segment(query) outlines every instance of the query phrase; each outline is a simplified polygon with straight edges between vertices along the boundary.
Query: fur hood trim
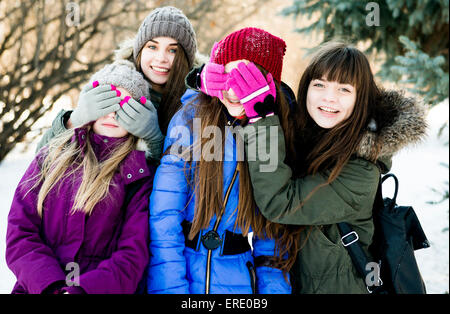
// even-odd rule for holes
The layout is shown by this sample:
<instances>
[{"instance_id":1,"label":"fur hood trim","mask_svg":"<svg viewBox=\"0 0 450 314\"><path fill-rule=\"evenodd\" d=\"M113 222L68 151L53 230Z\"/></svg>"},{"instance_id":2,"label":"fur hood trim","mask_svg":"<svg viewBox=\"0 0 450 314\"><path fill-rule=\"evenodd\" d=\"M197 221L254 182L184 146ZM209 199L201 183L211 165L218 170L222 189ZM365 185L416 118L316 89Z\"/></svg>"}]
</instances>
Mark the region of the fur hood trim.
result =
<instances>
[{"instance_id":1,"label":"fur hood trim","mask_svg":"<svg viewBox=\"0 0 450 314\"><path fill-rule=\"evenodd\" d=\"M357 155L363 158L370 160L371 153L375 148L380 148L380 152L378 157L390 157L406 146L412 144L416 144L423 140L426 134L427 128L426 116L428 109L425 105L413 98L404 96L403 92L391 90L383 90L378 112L375 118L369 123L367 132L364 135L357 149Z\"/></svg>"},{"instance_id":2,"label":"fur hood trim","mask_svg":"<svg viewBox=\"0 0 450 314\"><path fill-rule=\"evenodd\" d=\"M149 147L143 139L139 138L137 143L136 150L142 151L146 152L149 151Z\"/></svg>"}]
</instances>

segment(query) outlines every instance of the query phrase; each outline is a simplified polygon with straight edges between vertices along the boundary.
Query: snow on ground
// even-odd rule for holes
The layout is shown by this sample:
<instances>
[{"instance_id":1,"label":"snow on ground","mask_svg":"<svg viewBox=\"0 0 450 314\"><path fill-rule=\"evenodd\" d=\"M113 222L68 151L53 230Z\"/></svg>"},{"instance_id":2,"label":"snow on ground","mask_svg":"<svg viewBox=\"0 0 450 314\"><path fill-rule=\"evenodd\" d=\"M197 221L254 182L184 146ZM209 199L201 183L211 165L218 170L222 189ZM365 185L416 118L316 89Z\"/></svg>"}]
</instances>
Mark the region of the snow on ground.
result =
<instances>
[{"instance_id":1,"label":"snow on ground","mask_svg":"<svg viewBox=\"0 0 450 314\"><path fill-rule=\"evenodd\" d=\"M449 164L449 147L444 145L449 139L449 132L448 127L441 138L437 138L436 134L445 121L448 121L449 108L448 101L435 107L430 112L428 117L430 125L429 135L426 141L419 145L403 150L394 158L392 172L396 174L399 179L399 191L397 203L401 205L411 205L415 210L421 222L423 228L431 244L430 248L416 251L416 257L429 293L437 294L449 292L449 232L442 230L449 227L449 200L439 204L433 205L426 202L441 200L441 196L432 190L445 191L448 187L449 176L447 168L443 167L440 163ZM5 244L7 217L15 189L23 174L34 156L35 145L31 145L29 150L23 151L19 144L0 165L0 293L10 293L15 282L15 277L8 268L5 261ZM391 196L393 189L387 180L384 186L384 196Z\"/></svg>"},{"instance_id":2,"label":"snow on ground","mask_svg":"<svg viewBox=\"0 0 450 314\"><path fill-rule=\"evenodd\" d=\"M432 247L416 251L417 261L429 293L449 293L449 230L442 231L449 227L449 200L433 205L427 202L442 200L442 195L432 190L432 188L442 193L449 188L448 184L449 178L448 168L444 167L441 163L449 164L449 131L448 126L440 138L436 136L441 126L448 121L449 113L448 98L447 101L431 109L428 115L429 126L428 139L420 145L402 150L393 160L393 166L391 170L399 179L399 190L396 204L403 205L409 205L413 207L430 242ZM389 179L383 192L385 197L393 197L393 186L387 185Z\"/></svg>"}]
</instances>

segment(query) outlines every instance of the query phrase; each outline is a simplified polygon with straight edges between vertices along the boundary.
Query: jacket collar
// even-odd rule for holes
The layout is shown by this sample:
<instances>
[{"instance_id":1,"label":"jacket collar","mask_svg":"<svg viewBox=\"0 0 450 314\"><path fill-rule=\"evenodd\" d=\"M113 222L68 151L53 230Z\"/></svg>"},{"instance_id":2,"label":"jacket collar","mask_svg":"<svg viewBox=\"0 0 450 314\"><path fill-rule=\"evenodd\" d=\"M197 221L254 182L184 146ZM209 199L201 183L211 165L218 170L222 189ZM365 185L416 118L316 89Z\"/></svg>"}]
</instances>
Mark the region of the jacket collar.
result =
<instances>
[{"instance_id":1,"label":"jacket collar","mask_svg":"<svg viewBox=\"0 0 450 314\"><path fill-rule=\"evenodd\" d=\"M129 154L122 163L121 171L125 184L127 185L142 178L151 176L154 172L154 169L148 166L145 156L145 152L143 151L134 150Z\"/></svg>"},{"instance_id":2,"label":"jacket collar","mask_svg":"<svg viewBox=\"0 0 450 314\"><path fill-rule=\"evenodd\" d=\"M126 140L126 137L117 138L100 135L93 132L88 132L87 127L81 127L74 130L74 135L72 140L77 140L80 147L84 147L87 141L88 136L94 152L99 160L102 160L107 157L110 152L118 145ZM81 155L84 157L84 148Z\"/></svg>"},{"instance_id":3,"label":"jacket collar","mask_svg":"<svg viewBox=\"0 0 450 314\"><path fill-rule=\"evenodd\" d=\"M226 117L227 121L227 125L235 127L235 126L239 126L248 121L247 120L246 118L245 121L232 116L229 113L225 106L222 106L222 110L224 113Z\"/></svg>"},{"instance_id":4,"label":"jacket collar","mask_svg":"<svg viewBox=\"0 0 450 314\"><path fill-rule=\"evenodd\" d=\"M96 155L99 160L104 160L115 147L126 140L126 137L118 138L104 136L96 134L93 132L88 132L87 128L83 127L75 128L72 140L77 140L81 148L86 144L87 135L89 136L90 142ZM128 156L121 162L121 174L126 185L145 177L152 175L152 171L148 167L145 156L145 151L135 150L128 154ZM84 158L84 149L81 154Z\"/></svg>"}]
</instances>

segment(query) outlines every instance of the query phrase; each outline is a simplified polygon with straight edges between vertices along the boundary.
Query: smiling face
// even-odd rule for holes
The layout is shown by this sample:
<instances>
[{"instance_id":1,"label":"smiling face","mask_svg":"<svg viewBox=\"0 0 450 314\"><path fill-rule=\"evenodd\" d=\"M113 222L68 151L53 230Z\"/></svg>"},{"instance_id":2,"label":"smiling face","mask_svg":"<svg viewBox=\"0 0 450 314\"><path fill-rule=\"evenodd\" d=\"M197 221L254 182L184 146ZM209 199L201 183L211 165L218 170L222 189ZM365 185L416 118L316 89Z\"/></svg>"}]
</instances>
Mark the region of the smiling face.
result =
<instances>
[{"instance_id":1,"label":"smiling face","mask_svg":"<svg viewBox=\"0 0 450 314\"><path fill-rule=\"evenodd\" d=\"M246 114L243 106L240 102L240 100L231 88L226 91L222 91L223 97L222 103L226 108L229 114L234 117L240 117ZM244 62L246 64L250 63L247 59L242 59L230 62L225 65L225 73L229 73L235 68L237 68L237 66L240 62Z\"/></svg>"},{"instance_id":2,"label":"smiling face","mask_svg":"<svg viewBox=\"0 0 450 314\"><path fill-rule=\"evenodd\" d=\"M93 131L97 134L104 136L118 138L126 136L129 132L119 125L115 118L116 113L113 112L97 119L93 125ZM121 88L117 88L121 93L121 97L123 98L127 96L131 96L127 91Z\"/></svg>"},{"instance_id":3,"label":"smiling face","mask_svg":"<svg viewBox=\"0 0 450 314\"><path fill-rule=\"evenodd\" d=\"M327 129L332 128L341 122L349 118L353 111L356 99L356 88L350 84L345 84L333 81L328 81L325 76L320 79L314 79L310 82L306 98L306 102L307 110L312 119L321 127Z\"/></svg>"},{"instance_id":4,"label":"smiling face","mask_svg":"<svg viewBox=\"0 0 450 314\"><path fill-rule=\"evenodd\" d=\"M179 45L175 39L168 37L155 37L145 44L141 51L140 60L140 66L145 76L155 85L164 85L168 80L170 71Z\"/></svg>"}]
</instances>

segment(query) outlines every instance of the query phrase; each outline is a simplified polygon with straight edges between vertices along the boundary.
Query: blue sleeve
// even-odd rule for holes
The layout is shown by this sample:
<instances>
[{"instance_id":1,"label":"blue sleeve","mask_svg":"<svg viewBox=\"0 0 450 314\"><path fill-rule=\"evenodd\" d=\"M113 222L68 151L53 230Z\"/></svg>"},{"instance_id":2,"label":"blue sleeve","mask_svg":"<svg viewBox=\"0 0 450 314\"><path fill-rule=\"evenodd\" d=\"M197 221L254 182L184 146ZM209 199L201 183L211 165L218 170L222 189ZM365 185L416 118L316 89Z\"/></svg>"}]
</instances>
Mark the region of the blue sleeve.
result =
<instances>
[{"instance_id":1,"label":"blue sleeve","mask_svg":"<svg viewBox=\"0 0 450 314\"><path fill-rule=\"evenodd\" d=\"M256 267L257 290L259 294L291 294L291 287L289 281L289 273L286 274L286 280L283 273L280 269L264 266ZM275 240L269 239L263 239L259 238L254 235L253 238L253 253L254 257L265 255L266 256L273 256L275 247Z\"/></svg>"},{"instance_id":2,"label":"blue sleeve","mask_svg":"<svg viewBox=\"0 0 450 314\"><path fill-rule=\"evenodd\" d=\"M185 218L186 213L185 209L189 199L189 185L186 178L187 165L184 160L174 154L166 153L162 158L154 179L153 191L150 197L150 216L149 220L150 234L150 259L147 284L148 288L148 293L173 293L180 294L189 293L189 283L186 277L186 260L183 253L185 248L185 238L183 232L181 223ZM164 148L166 149L176 142L173 137L169 136L171 131L176 127L180 115L176 114L172 120L169 126ZM181 141L180 145L184 146L189 143Z\"/></svg>"}]
</instances>

